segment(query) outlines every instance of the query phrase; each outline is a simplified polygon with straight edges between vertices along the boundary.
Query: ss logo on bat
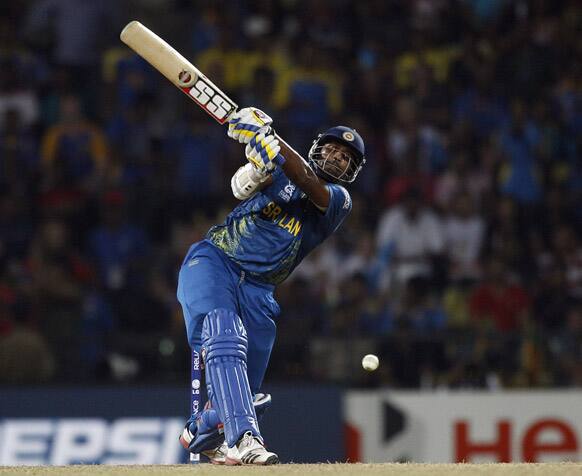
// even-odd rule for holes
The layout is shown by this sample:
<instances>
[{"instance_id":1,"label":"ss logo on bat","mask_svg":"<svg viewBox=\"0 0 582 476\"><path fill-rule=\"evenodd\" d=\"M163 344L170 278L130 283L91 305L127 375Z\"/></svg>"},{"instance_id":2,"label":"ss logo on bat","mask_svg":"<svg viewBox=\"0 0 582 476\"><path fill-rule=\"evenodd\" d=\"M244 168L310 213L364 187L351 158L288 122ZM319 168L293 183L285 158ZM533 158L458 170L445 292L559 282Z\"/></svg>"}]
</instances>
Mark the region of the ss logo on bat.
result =
<instances>
[{"instance_id":1,"label":"ss logo on bat","mask_svg":"<svg viewBox=\"0 0 582 476\"><path fill-rule=\"evenodd\" d=\"M218 91L206 82L203 78L199 78L192 88L187 93L197 102L212 116L220 123L224 123L228 115L235 107L233 103L222 95L220 91Z\"/></svg>"}]
</instances>

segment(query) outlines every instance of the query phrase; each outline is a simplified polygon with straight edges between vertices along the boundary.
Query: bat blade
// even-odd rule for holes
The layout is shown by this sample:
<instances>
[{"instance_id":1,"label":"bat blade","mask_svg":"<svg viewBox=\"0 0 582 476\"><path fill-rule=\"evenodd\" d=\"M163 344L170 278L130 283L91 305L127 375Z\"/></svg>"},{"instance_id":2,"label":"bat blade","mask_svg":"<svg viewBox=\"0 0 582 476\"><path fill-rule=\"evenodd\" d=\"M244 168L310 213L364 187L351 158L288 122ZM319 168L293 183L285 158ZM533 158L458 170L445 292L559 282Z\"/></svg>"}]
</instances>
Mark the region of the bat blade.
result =
<instances>
[{"instance_id":1,"label":"bat blade","mask_svg":"<svg viewBox=\"0 0 582 476\"><path fill-rule=\"evenodd\" d=\"M238 108L237 104L233 101L219 88L211 81L196 67L165 41L138 21L132 21L125 26L120 35L121 40L155 68L203 109L220 124L224 124L228 119Z\"/></svg>"}]
</instances>

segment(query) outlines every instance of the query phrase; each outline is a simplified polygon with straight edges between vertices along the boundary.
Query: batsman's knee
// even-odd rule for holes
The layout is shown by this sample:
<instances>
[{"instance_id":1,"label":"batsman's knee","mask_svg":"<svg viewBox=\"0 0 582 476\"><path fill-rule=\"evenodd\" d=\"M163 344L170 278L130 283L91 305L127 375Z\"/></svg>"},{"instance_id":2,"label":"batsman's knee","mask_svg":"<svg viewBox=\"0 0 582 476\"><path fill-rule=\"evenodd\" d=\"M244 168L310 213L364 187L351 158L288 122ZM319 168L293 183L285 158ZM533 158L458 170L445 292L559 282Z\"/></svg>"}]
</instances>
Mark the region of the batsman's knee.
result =
<instances>
[{"instance_id":1,"label":"batsman's knee","mask_svg":"<svg viewBox=\"0 0 582 476\"><path fill-rule=\"evenodd\" d=\"M208 313L204 320L202 328L202 340L205 356L205 361L208 362L217 357L234 357L246 361L248 345L247 333L240 317L233 311L227 309L219 308Z\"/></svg>"}]
</instances>

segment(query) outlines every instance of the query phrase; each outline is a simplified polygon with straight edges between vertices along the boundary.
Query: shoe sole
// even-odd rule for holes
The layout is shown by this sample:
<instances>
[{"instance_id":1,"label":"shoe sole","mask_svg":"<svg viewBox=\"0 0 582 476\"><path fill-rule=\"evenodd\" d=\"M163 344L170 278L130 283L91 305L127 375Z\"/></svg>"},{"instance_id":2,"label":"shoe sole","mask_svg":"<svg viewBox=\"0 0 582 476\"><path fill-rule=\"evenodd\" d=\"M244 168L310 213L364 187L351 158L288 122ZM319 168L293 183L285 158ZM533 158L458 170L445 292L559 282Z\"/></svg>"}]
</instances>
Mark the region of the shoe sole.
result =
<instances>
[{"instance_id":1,"label":"shoe sole","mask_svg":"<svg viewBox=\"0 0 582 476\"><path fill-rule=\"evenodd\" d=\"M279 464L279 459L277 455L272 455L262 464L265 465L272 465Z\"/></svg>"},{"instance_id":2,"label":"shoe sole","mask_svg":"<svg viewBox=\"0 0 582 476\"><path fill-rule=\"evenodd\" d=\"M271 455L265 462L259 463L252 463L246 464L239 460L231 459L233 458L226 457L225 464L228 466L236 466L240 465L249 466L262 466L279 464L279 459L277 455Z\"/></svg>"},{"instance_id":3,"label":"shoe sole","mask_svg":"<svg viewBox=\"0 0 582 476\"><path fill-rule=\"evenodd\" d=\"M225 465L226 461L222 457L219 459L215 458L213 452L210 452L212 454L208 454L209 452L205 451L200 454L208 458L210 464L215 465Z\"/></svg>"},{"instance_id":4,"label":"shoe sole","mask_svg":"<svg viewBox=\"0 0 582 476\"><path fill-rule=\"evenodd\" d=\"M227 456L225 460L225 465L230 466L235 466L242 465L241 461L230 458Z\"/></svg>"}]
</instances>

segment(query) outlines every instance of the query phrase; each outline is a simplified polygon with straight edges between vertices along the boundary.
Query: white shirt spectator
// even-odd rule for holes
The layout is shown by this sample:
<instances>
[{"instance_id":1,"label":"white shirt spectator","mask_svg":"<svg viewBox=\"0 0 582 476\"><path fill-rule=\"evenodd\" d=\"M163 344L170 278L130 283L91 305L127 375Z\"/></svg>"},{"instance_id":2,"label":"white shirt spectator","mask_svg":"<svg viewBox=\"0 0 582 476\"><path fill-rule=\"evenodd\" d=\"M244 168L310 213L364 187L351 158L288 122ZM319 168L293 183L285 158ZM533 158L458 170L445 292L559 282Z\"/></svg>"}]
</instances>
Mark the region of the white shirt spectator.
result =
<instances>
[{"instance_id":1,"label":"white shirt spectator","mask_svg":"<svg viewBox=\"0 0 582 476\"><path fill-rule=\"evenodd\" d=\"M451 262L450 272L452 279L460 279L465 278L476 279L480 276L479 263L479 256L482 246L485 228L484 223L481 217L475 215L470 217L450 216L446 218L444 226L444 232L446 248L448 256Z\"/></svg>"},{"instance_id":2,"label":"white shirt spectator","mask_svg":"<svg viewBox=\"0 0 582 476\"><path fill-rule=\"evenodd\" d=\"M5 122L6 115L9 110L17 110L22 126L28 127L34 124L38 118L39 114L39 107L37 97L32 90L22 90L20 91L5 91L0 92L0 130L3 130L6 125Z\"/></svg>"},{"instance_id":3,"label":"white shirt spectator","mask_svg":"<svg viewBox=\"0 0 582 476\"><path fill-rule=\"evenodd\" d=\"M394 246L390 267L398 284L403 284L410 278L416 276L430 276L432 270L430 256L442 253L444 248L444 239L441 220L429 208L420 208L415 216L409 214L403 206L396 206L383 214L378 225L376 242L379 250L387 246Z\"/></svg>"}]
</instances>

